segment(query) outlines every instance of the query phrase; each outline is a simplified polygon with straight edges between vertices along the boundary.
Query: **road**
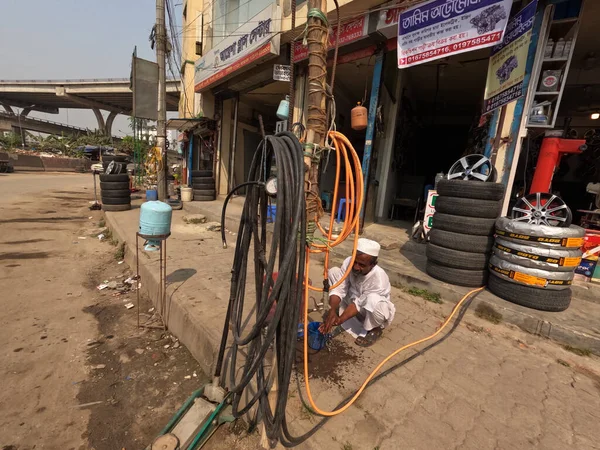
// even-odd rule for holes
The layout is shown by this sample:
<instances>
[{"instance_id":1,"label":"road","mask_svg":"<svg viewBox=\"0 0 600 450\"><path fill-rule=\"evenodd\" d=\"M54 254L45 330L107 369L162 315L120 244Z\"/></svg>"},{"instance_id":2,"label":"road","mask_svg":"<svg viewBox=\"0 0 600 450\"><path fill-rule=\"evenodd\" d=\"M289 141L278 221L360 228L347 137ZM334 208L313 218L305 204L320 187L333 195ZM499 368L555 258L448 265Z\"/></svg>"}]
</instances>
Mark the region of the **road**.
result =
<instances>
[{"instance_id":1,"label":"road","mask_svg":"<svg viewBox=\"0 0 600 450\"><path fill-rule=\"evenodd\" d=\"M20 197L24 196L27 197L32 194L38 194L48 191L60 190L69 191L75 191L79 193L86 193L93 200L93 179L91 174L79 174L67 173L63 174L47 173L20 173L16 172L12 174L0 174L0 205L9 205L19 201Z\"/></svg>"},{"instance_id":2,"label":"road","mask_svg":"<svg viewBox=\"0 0 600 450\"><path fill-rule=\"evenodd\" d=\"M88 206L93 197L93 183L90 174L15 174L0 176L0 285L2 312L0 316L0 383L5 387L0 393L0 448L4 450L57 449L80 449L113 450L143 448L165 424L178 406L200 382L201 376L185 379L198 369L195 362L183 347L161 330L137 330L135 309L126 310L122 296L109 289L98 291L96 286L106 280L120 280L132 274L126 264L117 264L119 247L95 238L102 220L102 211L89 211ZM142 304L147 312L151 306L146 302Z\"/></svg>"}]
</instances>

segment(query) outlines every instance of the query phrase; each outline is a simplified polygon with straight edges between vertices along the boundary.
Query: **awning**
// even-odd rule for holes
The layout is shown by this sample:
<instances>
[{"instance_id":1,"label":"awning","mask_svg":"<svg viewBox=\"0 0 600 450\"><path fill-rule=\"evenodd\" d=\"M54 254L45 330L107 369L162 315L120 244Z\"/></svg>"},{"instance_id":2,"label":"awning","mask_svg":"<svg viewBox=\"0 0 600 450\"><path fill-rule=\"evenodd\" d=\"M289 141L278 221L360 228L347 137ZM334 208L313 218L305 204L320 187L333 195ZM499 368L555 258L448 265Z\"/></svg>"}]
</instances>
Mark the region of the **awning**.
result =
<instances>
[{"instance_id":1,"label":"awning","mask_svg":"<svg viewBox=\"0 0 600 450\"><path fill-rule=\"evenodd\" d=\"M216 128L216 122L212 119L203 117L201 118L177 118L168 120L166 125L167 129L174 129L183 132L190 132L201 135L213 132Z\"/></svg>"}]
</instances>

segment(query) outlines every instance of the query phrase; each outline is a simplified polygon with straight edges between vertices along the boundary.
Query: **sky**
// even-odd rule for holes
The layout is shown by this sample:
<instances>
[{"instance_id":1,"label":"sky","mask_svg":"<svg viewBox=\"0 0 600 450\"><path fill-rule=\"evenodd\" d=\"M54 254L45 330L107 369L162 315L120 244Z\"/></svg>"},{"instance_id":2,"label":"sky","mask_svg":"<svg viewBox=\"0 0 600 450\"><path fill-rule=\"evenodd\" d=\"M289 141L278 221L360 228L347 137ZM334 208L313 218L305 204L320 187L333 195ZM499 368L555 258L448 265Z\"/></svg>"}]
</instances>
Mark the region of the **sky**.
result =
<instances>
[{"instance_id":1,"label":"sky","mask_svg":"<svg viewBox=\"0 0 600 450\"><path fill-rule=\"evenodd\" d=\"M130 74L131 56L136 44L139 57L155 61L155 55L150 46L149 36L155 21L155 0L1 0L0 15L0 79L74 79L97 78L128 78ZM64 109L58 114L31 113L31 115L45 119L93 129L97 129L97 121L91 110ZM115 120L112 131L115 136L130 133L127 117L120 115ZM180 23L181 6L177 6L178 23ZM175 0L175 5L183 0ZM104 110L104 118L109 114Z\"/></svg>"}]
</instances>

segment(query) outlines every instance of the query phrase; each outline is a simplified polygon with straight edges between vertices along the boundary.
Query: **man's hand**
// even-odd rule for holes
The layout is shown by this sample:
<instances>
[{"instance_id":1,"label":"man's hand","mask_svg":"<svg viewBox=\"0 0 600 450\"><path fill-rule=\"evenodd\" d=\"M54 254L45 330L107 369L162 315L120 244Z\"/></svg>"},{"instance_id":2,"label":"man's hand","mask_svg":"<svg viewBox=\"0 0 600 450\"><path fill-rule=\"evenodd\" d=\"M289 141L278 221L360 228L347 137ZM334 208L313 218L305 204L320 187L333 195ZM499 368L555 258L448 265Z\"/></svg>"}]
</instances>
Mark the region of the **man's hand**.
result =
<instances>
[{"instance_id":1,"label":"man's hand","mask_svg":"<svg viewBox=\"0 0 600 450\"><path fill-rule=\"evenodd\" d=\"M339 317L336 311L332 309L330 309L326 319L324 323L319 327L319 331L323 334L327 334L331 332L331 329L335 326L339 319Z\"/></svg>"}]
</instances>

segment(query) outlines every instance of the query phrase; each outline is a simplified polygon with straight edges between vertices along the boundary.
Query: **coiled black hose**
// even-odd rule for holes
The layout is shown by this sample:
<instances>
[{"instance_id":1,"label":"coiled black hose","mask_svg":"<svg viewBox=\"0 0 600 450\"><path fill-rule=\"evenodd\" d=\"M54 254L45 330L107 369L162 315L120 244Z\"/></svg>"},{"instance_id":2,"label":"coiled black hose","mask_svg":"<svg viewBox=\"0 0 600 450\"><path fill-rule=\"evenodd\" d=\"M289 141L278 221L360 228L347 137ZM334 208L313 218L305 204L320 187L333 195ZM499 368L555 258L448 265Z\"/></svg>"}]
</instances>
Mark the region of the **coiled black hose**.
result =
<instances>
[{"instance_id":1,"label":"coiled black hose","mask_svg":"<svg viewBox=\"0 0 600 450\"><path fill-rule=\"evenodd\" d=\"M279 439L284 418L294 357L304 275L305 257L304 244L306 240L303 150L298 140L292 133L284 132L274 136L267 136L257 149L251 165L247 182L235 188L228 197L240 187L247 186L247 192L238 232L231 276L230 299L215 374L223 379L225 374L221 373L227 342L231 345L229 367L229 385L234 416L239 417L247 413L258 402L260 415L265 423L267 436L272 442ZM269 178L273 161L276 167L278 191L276 197L276 211L272 234L267 243L267 208L269 200L264 183ZM249 324L245 304L248 262L253 254L255 295L253 324ZM271 346L276 356L276 368L279 387L273 410L268 402L270 362L265 360L265 355ZM239 354L245 355L240 376L236 375ZM222 231L224 227L225 203L222 216ZM268 317L274 304L274 315ZM224 232L222 236L225 245Z\"/></svg>"},{"instance_id":2,"label":"coiled black hose","mask_svg":"<svg viewBox=\"0 0 600 450\"><path fill-rule=\"evenodd\" d=\"M259 145L253 159L247 181L232 190L224 203L221 226L223 243L226 248L225 225L226 206L233 193L243 186L248 188L238 232L231 275L230 297L214 377L220 377L222 385L228 384L231 396L234 417L244 416L258 401L258 407L254 421L263 420L267 436L273 444L278 441L286 447L294 447L311 437L328 421L329 417L324 418L309 431L298 437L291 435L286 417L286 406L296 350L297 332L301 304L305 266L306 224L303 151L300 143L292 133L286 132L272 136L268 136ZM265 190L265 182L270 177L273 160L277 170L276 214L271 238L267 242L267 209L269 198ZM457 327L473 299L469 299L461 308L452 329L443 337L374 378L368 386L445 340ZM254 268L255 301L251 311L244 313L248 306L245 302L248 261L252 253ZM278 385L274 409L269 402L272 370L276 370ZM275 353L275 365L270 368L270 358L264 358L271 347ZM226 343L230 344L229 361L225 361ZM244 355L241 370L237 366L238 355ZM228 363L229 380L226 384L227 373L222 369ZM352 399L351 395L337 406L342 406ZM274 313L269 315L274 304ZM253 314L254 322L249 325Z\"/></svg>"}]
</instances>

